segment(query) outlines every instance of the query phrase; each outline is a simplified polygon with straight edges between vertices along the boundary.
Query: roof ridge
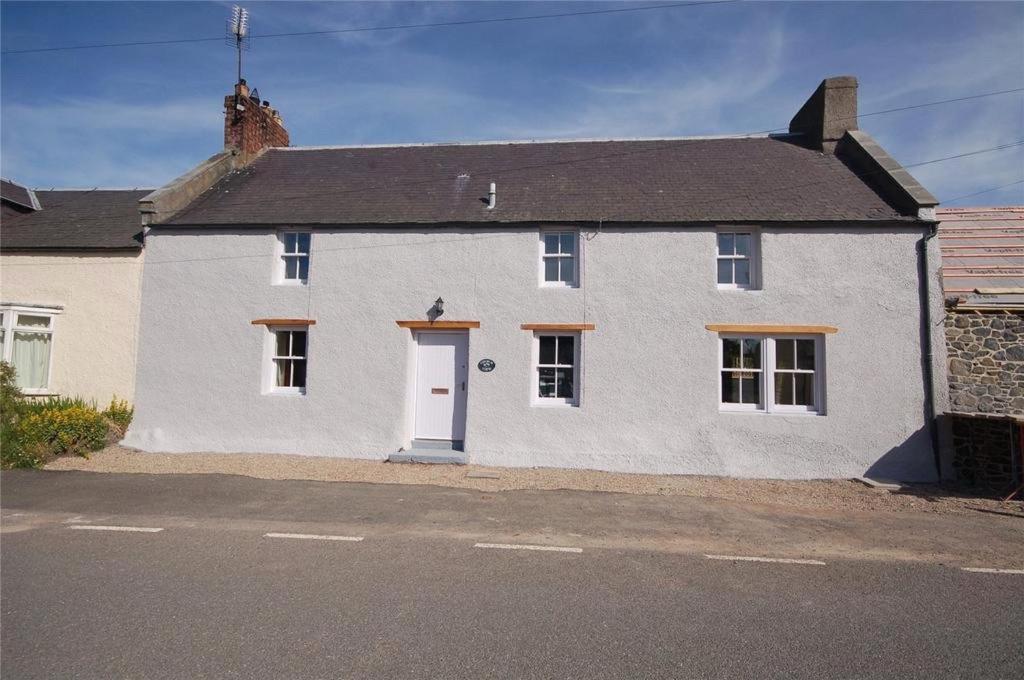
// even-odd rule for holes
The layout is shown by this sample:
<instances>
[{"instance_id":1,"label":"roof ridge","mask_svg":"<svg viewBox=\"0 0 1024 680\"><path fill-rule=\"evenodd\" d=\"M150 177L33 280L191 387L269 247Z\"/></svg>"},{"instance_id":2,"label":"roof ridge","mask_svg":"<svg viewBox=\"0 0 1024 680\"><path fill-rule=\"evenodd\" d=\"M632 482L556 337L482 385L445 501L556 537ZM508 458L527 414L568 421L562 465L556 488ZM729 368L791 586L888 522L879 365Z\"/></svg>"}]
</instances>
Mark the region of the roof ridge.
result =
<instances>
[{"instance_id":1,"label":"roof ridge","mask_svg":"<svg viewBox=\"0 0 1024 680\"><path fill-rule=\"evenodd\" d=\"M398 148L480 146L527 145L584 143L635 142L690 141L765 139L786 138L800 136L799 133L785 133L771 134L763 133L758 134L707 135L701 136L655 137L539 139L489 140L471 141L387 143L375 144L327 145L271 147L272 151L302 151L325 150L363 149Z\"/></svg>"}]
</instances>

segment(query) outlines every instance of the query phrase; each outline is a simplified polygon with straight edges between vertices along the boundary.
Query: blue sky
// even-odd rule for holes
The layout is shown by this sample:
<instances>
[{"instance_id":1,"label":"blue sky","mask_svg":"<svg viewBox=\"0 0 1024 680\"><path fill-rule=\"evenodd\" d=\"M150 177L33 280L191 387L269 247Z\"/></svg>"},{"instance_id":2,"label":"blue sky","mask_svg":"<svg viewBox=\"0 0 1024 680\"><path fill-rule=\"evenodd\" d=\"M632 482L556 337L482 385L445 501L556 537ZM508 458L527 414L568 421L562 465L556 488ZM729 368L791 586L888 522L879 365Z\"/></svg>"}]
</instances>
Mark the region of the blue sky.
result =
<instances>
[{"instance_id":1,"label":"blue sky","mask_svg":"<svg viewBox=\"0 0 1024 680\"><path fill-rule=\"evenodd\" d=\"M1024 86L1024 3L742 3L526 22L255 40L243 73L283 115L294 145L315 145L503 139L634 137L729 134L783 127L824 76L851 74L860 78L861 113ZM234 54L223 42L4 55L0 90L1 174L33 186L159 186L221 149L223 101L234 81ZM232 3L88 2L63 3L3 2L0 6L3 50L75 44L219 36ZM1024 92L862 119L861 125L901 162L910 164L1024 139ZM629 6L625 3L392 2L279 3L248 3L255 34L459 20ZM1024 179L1024 148L1016 148L911 170L941 201ZM954 203L958 205L1024 204L1024 184Z\"/></svg>"}]
</instances>

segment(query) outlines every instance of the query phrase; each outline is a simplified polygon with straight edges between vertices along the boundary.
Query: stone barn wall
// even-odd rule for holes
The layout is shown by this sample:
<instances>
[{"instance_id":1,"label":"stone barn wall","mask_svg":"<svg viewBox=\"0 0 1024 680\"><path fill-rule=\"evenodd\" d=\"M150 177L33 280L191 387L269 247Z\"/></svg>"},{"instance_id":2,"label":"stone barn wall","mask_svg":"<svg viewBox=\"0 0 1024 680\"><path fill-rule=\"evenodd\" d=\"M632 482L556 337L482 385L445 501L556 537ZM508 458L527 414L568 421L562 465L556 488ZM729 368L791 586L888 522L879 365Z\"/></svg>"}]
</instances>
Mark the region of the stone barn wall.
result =
<instances>
[{"instance_id":1,"label":"stone barn wall","mask_svg":"<svg viewBox=\"0 0 1024 680\"><path fill-rule=\"evenodd\" d=\"M1024 311L1006 312L960 312L953 309L947 311L945 323L948 355L950 402L953 411L960 413L989 413L1005 415L1024 415Z\"/></svg>"}]
</instances>

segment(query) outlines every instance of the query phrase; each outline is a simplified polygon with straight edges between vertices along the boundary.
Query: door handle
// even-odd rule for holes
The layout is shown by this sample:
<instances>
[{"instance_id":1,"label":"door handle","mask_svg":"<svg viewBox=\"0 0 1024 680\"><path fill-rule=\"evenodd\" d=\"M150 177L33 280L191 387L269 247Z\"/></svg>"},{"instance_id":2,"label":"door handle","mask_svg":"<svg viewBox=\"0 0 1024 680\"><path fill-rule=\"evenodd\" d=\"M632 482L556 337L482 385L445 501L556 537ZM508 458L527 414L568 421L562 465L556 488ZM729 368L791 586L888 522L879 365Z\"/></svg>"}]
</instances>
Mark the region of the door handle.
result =
<instances>
[{"instance_id":1,"label":"door handle","mask_svg":"<svg viewBox=\"0 0 1024 680\"><path fill-rule=\"evenodd\" d=\"M466 387L466 383L464 380L461 385L462 389L462 391L465 391Z\"/></svg>"}]
</instances>

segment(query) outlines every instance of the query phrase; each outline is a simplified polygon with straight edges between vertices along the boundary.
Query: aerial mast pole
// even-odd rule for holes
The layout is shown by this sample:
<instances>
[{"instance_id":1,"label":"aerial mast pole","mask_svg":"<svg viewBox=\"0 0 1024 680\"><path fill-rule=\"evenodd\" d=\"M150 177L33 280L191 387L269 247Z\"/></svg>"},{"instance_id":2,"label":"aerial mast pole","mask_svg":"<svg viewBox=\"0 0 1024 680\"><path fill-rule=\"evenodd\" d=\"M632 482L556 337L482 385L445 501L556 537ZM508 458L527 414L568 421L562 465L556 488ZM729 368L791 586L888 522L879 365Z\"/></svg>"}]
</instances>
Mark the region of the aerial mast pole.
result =
<instances>
[{"instance_id":1,"label":"aerial mast pole","mask_svg":"<svg viewBox=\"0 0 1024 680\"><path fill-rule=\"evenodd\" d=\"M242 78L242 53L243 49L248 49L250 45L248 19L249 21L249 14L248 10L237 5L233 6L231 17L228 19L227 26L226 37L229 44L235 48L237 53L237 82L241 82Z\"/></svg>"}]
</instances>

